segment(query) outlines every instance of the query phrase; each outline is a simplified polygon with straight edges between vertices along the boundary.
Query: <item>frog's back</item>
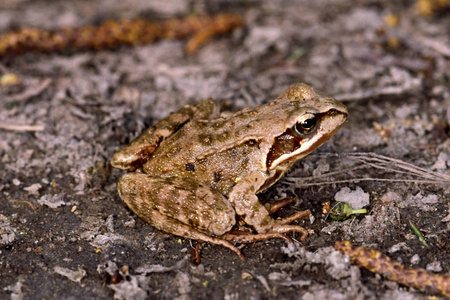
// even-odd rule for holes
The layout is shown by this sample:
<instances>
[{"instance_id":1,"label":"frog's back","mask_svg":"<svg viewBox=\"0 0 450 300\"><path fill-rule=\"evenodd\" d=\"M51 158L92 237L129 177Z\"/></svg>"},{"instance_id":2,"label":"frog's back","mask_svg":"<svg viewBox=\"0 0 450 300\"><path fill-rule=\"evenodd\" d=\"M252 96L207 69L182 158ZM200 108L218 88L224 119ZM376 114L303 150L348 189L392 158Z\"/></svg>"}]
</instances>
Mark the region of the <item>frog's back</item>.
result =
<instances>
[{"instance_id":1,"label":"frog's back","mask_svg":"<svg viewBox=\"0 0 450 300\"><path fill-rule=\"evenodd\" d=\"M212 134L208 133L218 124L211 122L191 122L183 127L170 138L162 142L158 148L144 166L144 172L153 176L170 176L195 178L199 182L203 183L227 195L237 181L244 177L254 170L261 169L263 165L260 159L268 149L268 145L264 139L252 138L237 140L239 137L233 135L232 131Z\"/></svg>"}]
</instances>

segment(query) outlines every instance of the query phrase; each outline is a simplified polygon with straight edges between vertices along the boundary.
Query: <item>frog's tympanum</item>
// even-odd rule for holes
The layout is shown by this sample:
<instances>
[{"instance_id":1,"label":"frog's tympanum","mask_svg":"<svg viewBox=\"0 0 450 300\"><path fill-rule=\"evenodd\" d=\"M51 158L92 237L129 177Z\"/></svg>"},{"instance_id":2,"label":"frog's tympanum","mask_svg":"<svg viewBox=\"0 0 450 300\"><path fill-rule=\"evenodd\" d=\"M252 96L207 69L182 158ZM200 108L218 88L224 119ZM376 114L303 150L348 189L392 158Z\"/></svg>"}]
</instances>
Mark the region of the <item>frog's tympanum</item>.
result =
<instances>
[{"instance_id":1,"label":"frog's tympanum","mask_svg":"<svg viewBox=\"0 0 450 300\"><path fill-rule=\"evenodd\" d=\"M347 108L335 99L319 96L307 85L300 83L290 86L285 93L273 101L226 116L220 116L220 106L216 101L209 99L192 106L186 106L155 124L127 146L117 151L111 161L113 167L129 171L120 180L118 187L119 195L134 212L153 226L163 231L183 237L222 245L234 251L243 259L242 252L231 242L249 242L274 238L290 240L285 234L291 232L302 233L301 240L305 240L308 233L302 226L290 224L301 217L309 215L309 211L298 212L284 219L273 219L270 214L273 209L260 203L256 195L272 185L300 159L312 152L337 132L347 119ZM238 219L252 228L253 232L233 230Z\"/></svg>"}]
</instances>

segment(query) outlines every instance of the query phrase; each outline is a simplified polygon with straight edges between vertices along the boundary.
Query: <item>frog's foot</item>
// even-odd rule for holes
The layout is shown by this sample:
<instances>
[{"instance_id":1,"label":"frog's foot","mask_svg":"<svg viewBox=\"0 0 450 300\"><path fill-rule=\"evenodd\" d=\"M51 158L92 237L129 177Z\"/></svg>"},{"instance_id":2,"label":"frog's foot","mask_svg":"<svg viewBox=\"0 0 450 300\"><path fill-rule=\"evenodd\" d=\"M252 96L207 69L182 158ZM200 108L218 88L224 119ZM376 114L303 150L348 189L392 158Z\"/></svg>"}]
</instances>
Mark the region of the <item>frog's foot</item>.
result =
<instances>
[{"instance_id":1,"label":"frog's foot","mask_svg":"<svg viewBox=\"0 0 450 300\"><path fill-rule=\"evenodd\" d=\"M291 232L298 232L302 234L301 238L300 239L301 241L305 241L308 235L308 231L302 227L298 225L288 225L292 222L303 217L308 216L312 213L308 210L298 212L286 218L280 219L275 220L275 224L270 232L283 234Z\"/></svg>"},{"instance_id":2,"label":"frog's foot","mask_svg":"<svg viewBox=\"0 0 450 300\"><path fill-rule=\"evenodd\" d=\"M307 239L308 235L309 232L307 230L300 226L296 225L278 225L273 228L273 232L276 233L274 232L281 234L292 232L298 232L302 234L301 238L300 239L301 241L305 241Z\"/></svg>"},{"instance_id":3,"label":"frog's foot","mask_svg":"<svg viewBox=\"0 0 450 300\"><path fill-rule=\"evenodd\" d=\"M277 238L282 239L289 243L293 241L287 236L283 234L279 233L271 233L253 234L248 232L236 231L230 231L230 232L223 235L220 237L226 240L231 241L243 243L247 243Z\"/></svg>"},{"instance_id":4,"label":"frog's foot","mask_svg":"<svg viewBox=\"0 0 450 300\"><path fill-rule=\"evenodd\" d=\"M270 216L271 206L269 210L260 202L254 192L259 190L263 186L266 181L266 178L262 172L254 172L239 181L234 187L229 195L229 199L238 215L259 234L283 234L291 232L298 232L302 234L301 240L305 241L308 235L308 231L302 227L297 225L288 225L292 222L302 217L310 215L310 211L308 210L296 213L289 217L281 219L274 219ZM278 206L284 206L289 201L283 201L279 203L275 203L275 208Z\"/></svg>"},{"instance_id":5,"label":"frog's foot","mask_svg":"<svg viewBox=\"0 0 450 300\"><path fill-rule=\"evenodd\" d=\"M303 217L308 216L312 213L308 210L298 212L289 217L275 220L275 224L270 232L254 234L252 233L236 230L232 230L221 236L225 240L237 242L246 243L270 239L279 238L284 240L289 243L293 241L284 233L295 232L300 232L302 235L300 239L301 241L305 241L308 235L308 231L302 227L297 225L287 225L292 222ZM286 199L282 199L283 202ZM289 199L291 203L293 201Z\"/></svg>"},{"instance_id":6,"label":"frog's foot","mask_svg":"<svg viewBox=\"0 0 450 300\"><path fill-rule=\"evenodd\" d=\"M302 234L300 240L305 241L307 237L309 232L301 226L297 225L288 225L292 222L303 217L308 216L312 213L308 210L298 212L289 217L281 219L273 220L274 224L272 228L268 232L255 234L239 231L231 231L220 237L224 238L226 240L245 243L250 242L265 240L275 238L279 238L284 239L287 243L292 242L292 240L284 234L291 232L298 232Z\"/></svg>"},{"instance_id":7,"label":"frog's foot","mask_svg":"<svg viewBox=\"0 0 450 300\"><path fill-rule=\"evenodd\" d=\"M295 201L295 197L287 197L274 202L269 204L265 204L265 207L271 216L273 214L285 206ZM306 210L304 211L298 212L286 218L276 220L277 224L287 225L300 218L308 216L311 214L310 210ZM301 239L303 241L307 238L308 232L300 226L290 226L286 229L280 229L283 230L288 230L285 232L290 232L295 231L303 233ZM277 230L280 230L279 227L277 227Z\"/></svg>"},{"instance_id":8,"label":"frog's foot","mask_svg":"<svg viewBox=\"0 0 450 300\"><path fill-rule=\"evenodd\" d=\"M289 243L293 241L284 233L294 232L298 232L302 234L300 240L305 241L309 233L306 229L298 225L288 225L292 222L303 217L308 216L312 213L308 210L298 212L289 217L281 219L274 220L275 224L269 232L263 233L254 234L237 230L229 232L220 237L226 240L244 243L252 242L276 238L282 239Z\"/></svg>"}]
</instances>

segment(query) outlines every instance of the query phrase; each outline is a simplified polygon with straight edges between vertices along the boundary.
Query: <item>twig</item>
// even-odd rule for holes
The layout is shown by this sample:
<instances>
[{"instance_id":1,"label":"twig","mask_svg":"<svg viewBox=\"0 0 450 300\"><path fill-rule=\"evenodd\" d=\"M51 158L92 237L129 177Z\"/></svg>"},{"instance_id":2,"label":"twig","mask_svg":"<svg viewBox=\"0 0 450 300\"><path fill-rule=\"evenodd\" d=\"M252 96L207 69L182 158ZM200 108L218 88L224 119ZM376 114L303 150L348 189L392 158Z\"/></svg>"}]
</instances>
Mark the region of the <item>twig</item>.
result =
<instances>
[{"instance_id":1,"label":"twig","mask_svg":"<svg viewBox=\"0 0 450 300\"><path fill-rule=\"evenodd\" d=\"M7 57L29 52L58 53L91 50L114 49L122 46L151 43L163 39L180 39L192 36L186 47L187 53L191 54L212 37L228 33L239 27L243 27L243 20L239 15L226 13L213 16L191 16L181 19L171 19L159 22L149 22L143 19L129 20L108 21L96 26L86 26L79 28L63 28L54 31L50 31L33 28L22 28L16 31L8 32L0 36L0 57Z\"/></svg>"},{"instance_id":2,"label":"twig","mask_svg":"<svg viewBox=\"0 0 450 300\"><path fill-rule=\"evenodd\" d=\"M42 125L26 125L12 124L8 123L0 122L0 129L2 129L14 131L34 131L34 132L38 131L42 131L46 128Z\"/></svg>"},{"instance_id":3,"label":"twig","mask_svg":"<svg viewBox=\"0 0 450 300\"><path fill-rule=\"evenodd\" d=\"M17 101L18 102L23 102L31 98L39 95L45 91L50 85L53 81L49 78L46 78L37 84L37 86L31 86L24 91L23 93L4 97L4 101L7 102Z\"/></svg>"},{"instance_id":4,"label":"twig","mask_svg":"<svg viewBox=\"0 0 450 300\"><path fill-rule=\"evenodd\" d=\"M377 98L383 96L394 96L399 95L410 94L417 90L420 86L418 81L413 81L412 85L394 86L380 87L376 87L369 89L361 90L351 93L346 93L335 95L335 98L345 102L365 100L366 99Z\"/></svg>"},{"instance_id":5,"label":"twig","mask_svg":"<svg viewBox=\"0 0 450 300\"><path fill-rule=\"evenodd\" d=\"M423 292L433 294L438 294L449 297L450 295L450 275L446 274L437 274L418 268L416 269L408 268L399 263L400 262L393 261L387 256L378 251L372 249L360 247L353 247L349 241L339 241L335 243L335 248L342 253L348 255L352 263L365 268L372 272L381 274L382 275L389 279L404 285L416 288Z\"/></svg>"}]
</instances>

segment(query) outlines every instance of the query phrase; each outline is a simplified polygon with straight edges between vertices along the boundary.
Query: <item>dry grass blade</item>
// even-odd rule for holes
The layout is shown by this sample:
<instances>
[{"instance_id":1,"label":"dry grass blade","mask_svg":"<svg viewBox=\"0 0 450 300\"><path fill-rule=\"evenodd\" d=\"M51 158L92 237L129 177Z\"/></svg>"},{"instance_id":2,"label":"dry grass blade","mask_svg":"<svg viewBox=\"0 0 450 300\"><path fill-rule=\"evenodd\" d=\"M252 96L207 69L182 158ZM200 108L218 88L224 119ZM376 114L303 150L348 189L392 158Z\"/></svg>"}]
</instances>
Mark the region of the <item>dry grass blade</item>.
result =
<instances>
[{"instance_id":1,"label":"dry grass blade","mask_svg":"<svg viewBox=\"0 0 450 300\"><path fill-rule=\"evenodd\" d=\"M0 122L0 129L15 131L42 131L46 128L44 126L40 125L26 125L12 124Z\"/></svg>"},{"instance_id":2,"label":"dry grass blade","mask_svg":"<svg viewBox=\"0 0 450 300\"><path fill-rule=\"evenodd\" d=\"M437 182L445 182L450 183L450 176L442 173L430 171L400 160L385 156L374 153L351 153L346 156L350 158L361 162L364 164L387 171L415 176L419 176L433 180Z\"/></svg>"},{"instance_id":3,"label":"dry grass blade","mask_svg":"<svg viewBox=\"0 0 450 300\"><path fill-rule=\"evenodd\" d=\"M287 182L294 183L300 187L312 186L329 184L348 183L352 183L364 181L377 181L400 182L422 183L443 184L450 184L450 175L425 169L397 159L373 153L349 153L339 156L350 160L354 163L349 167L344 167L337 171L329 172L318 175L303 177L292 177L286 176L283 180ZM342 176L346 177L359 171L368 168L379 170L383 172L381 177L364 176L358 177L348 178L337 180L329 180L325 181L322 179L331 177ZM402 178L392 178L395 176L388 176L389 173L398 175L402 175ZM331 156L329 153L324 156Z\"/></svg>"}]
</instances>

